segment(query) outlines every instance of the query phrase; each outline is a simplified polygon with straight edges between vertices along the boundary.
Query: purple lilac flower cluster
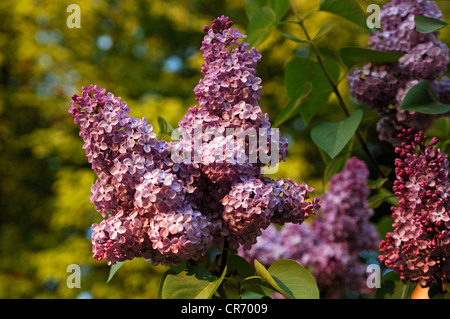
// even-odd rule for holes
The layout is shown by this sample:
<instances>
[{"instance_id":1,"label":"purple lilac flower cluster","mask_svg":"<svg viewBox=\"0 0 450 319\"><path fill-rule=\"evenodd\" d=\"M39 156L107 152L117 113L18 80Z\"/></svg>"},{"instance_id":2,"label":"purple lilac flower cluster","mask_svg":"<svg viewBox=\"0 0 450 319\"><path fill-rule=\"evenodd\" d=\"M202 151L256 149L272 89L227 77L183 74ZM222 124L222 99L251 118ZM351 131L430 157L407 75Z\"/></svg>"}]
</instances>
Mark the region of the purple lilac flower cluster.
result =
<instances>
[{"instance_id":1,"label":"purple lilac flower cluster","mask_svg":"<svg viewBox=\"0 0 450 319\"><path fill-rule=\"evenodd\" d=\"M439 32L424 34L415 30L414 16L421 15L442 20L442 13L434 2L423 0L393 0L384 6L380 14L382 30L370 35L369 47L374 50L383 51L392 51L404 53L398 62L377 66L369 63L348 73L348 80L350 93L358 102L366 104L370 108L375 109L382 117L377 125L380 139L389 142L394 145L399 145L400 141L396 138L403 128L414 128L420 130L427 130L435 116L400 110L398 108L407 92L412 86L422 80L430 80L437 91L440 91L439 98L445 99L450 93L442 91L450 86L449 78L444 77L440 78L447 69L449 61L449 50L446 45L438 40Z\"/></svg>"},{"instance_id":2,"label":"purple lilac flower cluster","mask_svg":"<svg viewBox=\"0 0 450 319\"><path fill-rule=\"evenodd\" d=\"M322 297L329 298L339 298L348 289L361 293L369 293L366 283L365 274L365 266L359 259L359 254L363 251L371 251L377 248L379 241L379 237L375 228L369 219L373 214L373 210L365 208L370 191L366 185L369 173L365 163L353 156L348 161L343 171L335 175L330 181L329 190L321 197L321 213L311 222L300 226L296 224L288 224L279 230L273 225L269 226L258 239L257 243L248 251L243 247L239 247L239 254L245 258L251 263L256 259L267 266L279 259L284 258L294 259L306 267L310 267L321 292Z\"/></svg>"},{"instance_id":3,"label":"purple lilac flower cluster","mask_svg":"<svg viewBox=\"0 0 450 319\"><path fill-rule=\"evenodd\" d=\"M432 138L430 142L426 144L426 138L421 131L417 132L410 129L404 129L398 138L404 142L394 150L399 155L395 162L396 179L393 189L398 200L397 207L391 207L394 230L386 235L386 239L379 244L380 252L385 254L379 256L380 261L390 268L399 273L402 279L418 283L423 287L428 286L438 279L442 284L448 280L450 273L450 265L448 257L450 250L450 170L448 156L435 146L438 138Z\"/></svg>"},{"instance_id":4,"label":"purple lilac flower cluster","mask_svg":"<svg viewBox=\"0 0 450 319\"><path fill-rule=\"evenodd\" d=\"M247 129L266 129L266 136L273 134L267 113L263 114L258 104L262 80L256 76L256 66L261 57L256 49L248 50L248 43L237 41L245 37L236 29L230 29L233 23L223 16L213 21L211 27L205 26L206 35L201 48L204 53L205 62L202 67L203 78L194 90L200 105L190 109L179 124L180 140L169 142L157 139L152 127L145 118L137 119L129 115L130 110L124 101L96 86L83 87L82 95L73 94L69 112L79 128L88 160L98 178L91 188L91 201L104 218L100 223L93 225L92 241L94 257L99 261L103 259L109 264L140 257L150 259L153 264L176 264L183 260L201 258L213 244L220 247L227 239L232 249L241 245L250 248L263 229L268 227L271 222L290 222L300 224L319 209L319 198L309 199L309 194L314 190L303 183L298 184L290 180L273 180L263 175L264 160L248 161L252 154L251 148L232 148L223 153L226 158L240 152L245 161L225 161L211 152L226 145L235 135L219 135L231 127L236 134ZM267 138L258 145L258 149L276 150L276 156L284 160L287 154L287 138L273 139ZM173 160L174 150L186 150L186 145L193 147L200 146L201 162ZM202 144L198 144L199 133Z\"/></svg>"}]
</instances>

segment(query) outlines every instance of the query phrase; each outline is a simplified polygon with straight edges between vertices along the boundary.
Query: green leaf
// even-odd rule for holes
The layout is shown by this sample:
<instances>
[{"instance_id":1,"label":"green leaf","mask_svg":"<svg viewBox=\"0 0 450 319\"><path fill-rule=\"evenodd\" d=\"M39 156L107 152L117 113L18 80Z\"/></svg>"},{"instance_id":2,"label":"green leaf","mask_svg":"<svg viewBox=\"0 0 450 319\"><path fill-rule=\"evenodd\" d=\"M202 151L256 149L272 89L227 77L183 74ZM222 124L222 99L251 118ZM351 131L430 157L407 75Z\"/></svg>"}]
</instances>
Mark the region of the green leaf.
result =
<instances>
[{"instance_id":1,"label":"green leaf","mask_svg":"<svg viewBox=\"0 0 450 319\"><path fill-rule=\"evenodd\" d=\"M242 297L243 298L255 297L258 298L269 295L273 289L271 285L270 285L264 280L259 276L250 276L241 281L241 291L243 292ZM250 292L250 297L249 295Z\"/></svg>"},{"instance_id":2,"label":"green leaf","mask_svg":"<svg viewBox=\"0 0 450 319\"><path fill-rule=\"evenodd\" d=\"M163 134L168 136L170 137L172 133L173 129L173 128L163 117L159 116L158 117L158 122L159 130L159 134Z\"/></svg>"},{"instance_id":3,"label":"green leaf","mask_svg":"<svg viewBox=\"0 0 450 319\"><path fill-rule=\"evenodd\" d=\"M290 299L319 299L319 291L314 278L305 268L293 260L287 259L281 259L273 263L273 264L267 269L255 259L255 267L257 274L267 282L272 288Z\"/></svg>"},{"instance_id":4,"label":"green leaf","mask_svg":"<svg viewBox=\"0 0 450 319\"><path fill-rule=\"evenodd\" d=\"M256 12L261 8L266 5L267 1L268 0L246 0L245 11L248 18L251 19Z\"/></svg>"},{"instance_id":5,"label":"green leaf","mask_svg":"<svg viewBox=\"0 0 450 319\"><path fill-rule=\"evenodd\" d=\"M380 178L376 180L368 180L367 185L369 189L377 189L381 188L388 179L389 178Z\"/></svg>"},{"instance_id":6,"label":"green leaf","mask_svg":"<svg viewBox=\"0 0 450 319\"><path fill-rule=\"evenodd\" d=\"M117 262L117 263L113 265L110 267L110 271L107 281L107 283L111 280L120 267L122 266L124 262Z\"/></svg>"},{"instance_id":7,"label":"green leaf","mask_svg":"<svg viewBox=\"0 0 450 319\"><path fill-rule=\"evenodd\" d=\"M187 262L186 260L181 263L182 264L176 265L172 265L174 264L169 265L169 269L173 271L175 274L179 273L184 270L186 269Z\"/></svg>"},{"instance_id":8,"label":"green leaf","mask_svg":"<svg viewBox=\"0 0 450 319\"><path fill-rule=\"evenodd\" d=\"M399 108L399 109L413 111L426 114L442 114L450 112L450 105L444 104L439 102L437 95L430 81L429 80L425 80L420 82L411 88L406 94Z\"/></svg>"},{"instance_id":9,"label":"green leaf","mask_svg":"<svg viewBox=\"0 0 450 319\"><path fill-rule=\"evenodd\" d=\"M249 23L247 30L247 38L246 40L251 46L256 47L263 43L270 35L276 26L276 15L274 11L268 6L264 6L254 13Z\"/></svg>"},{"instance_id":10,"label":"green leaf","mask_svg":"<svg viewBox=\"0 0 450 319\"><path fill-rule=\"evenodd\" d=\"M397 197L389 190L385 188L380 188L378 191L378 193L384 195L385 197L385 201L389 204L393 206L397 206ZM388 175L387 173L386 176Z\"/></svg>"},{"instance_id":11,"label":"green leaf","mask_svg":"<svg viewBox=\"0 0 450 319\"><path fill-rule=\"evenodd\" d=\"M298 109L302 118L307 125L319 109L321 107L326 104L332 91L332 88L322 68L319 63L310 59L297 57L290 61L286 67L284 79L287 92L289 97L294 100L297 95L298 97L306 82L311 82L312 86L311 95L306 99L304 99ZM325 60L324 65L335 82L338 80L340 72L339 66L336 61L330 60Z\"/></svg>"},{"instance_id":12,"label":"green leaf","mask_svg":"<svg viewBox=\"0 0 450 319\"><path fill-rule=\"evenodd\" d=\"M381 194L377 194L372 196L368 199L368 204L367 208L370 209L374 209L378 207L384 202L391 198L397 197L396 196L392 194L390 195Z\"/></svg>"},{"instance_id":13,"label":"green leaf","mask_svg":"<svg viewBox=\"0 0 450 319\"><path fill-rule=\"evenodd\" d=\"M383 276L381 283L381 288L377 289L375 295L376 299L408 299L414 289L415 285L412 285L409 280L406 285L400 278L399 274L392 271Z\"/></svg>"},{"instance_id":14,"label":"green leaf","mask_svg":"<svg viewBox=\"0 0 450 319\"><path fill-rule=\"evenodd\" d=\"M308 41L306 40L301 39L293 35L284 33L281 33L282 36L292 41L300 43L308 43Z\"/></svg>"},{"instance_id":15,"label":"green leaf","mask_svg":"<svg viewBox=\"0 0 450 319\"><path fill-rule=\"evenodd\" d=\"M179 273L174 270L175 269L170 268L164 273L161 279L160 285L159 286L157 298L160 299L162 299L162 293L164 284L166 277L170 274L175 274Z\"/></svg>"},{"instance_id":16,"label":"green leaf","mask_svg":"<svg viewBox=\"0 0 450 319\"><path fill-rule=\"evenodd\" d=\"M414 18L415 23L417 31L423 33L429 33L434 32L443 28L449 25L449 24L443 21L421 15L416 15Z\"/></svg>"},{"instance_id":17,"label":"green leaf","mask_svg":"<svg viewBox=\"0 0 450 319\"><path fill-rule=\"evenodd\" d=\"M208 299L212 297L225 277L226 271L226 266L220 278L213 275L207 270L205 268L197 266L193 266L188 268L188 269L177 274L171 273L167 274L162 287L161 297L164 299Z\"/></svg>"},{"instance_id":18,"label":"green leaf","mask_svg":"<svg viewBox=\"0 0 450 319\"><path fill-rule=\"evenodd\" d=\"M93 173L94 175L92 184L95 184L96 181L99 180L99 179L96 173L95 172Z\"/></svg>"},{"instance_id":19,"label":"green leaf","mask_svg":"<svg viewBox=\"0 0 450 319\"><path fill-rule=\"evenodd\" d=\"M334 24L333 22L329 22L327 23L326 23L321 27L312 40L316 40L323 36L331 30Z\"/></svg>"},{"instance_id":20,"label":"green leaf","mask_svg":"<svg viewBox=\"0 0 450 319\"><path fill-rule=\"evenodd\" d=\"M288 95L291 99L297 95L301 91L304 84L309 81L311 82L313 75L315 67L315 62L308 58L298 58L298 57L291 60L287 65L285 70L284 79L286 89Z\"/></svg>"},{"instance_id":21,"label":"green leaf","mask_svg":"<svg viewBox=\"0 0 450 319\"><path fill-rule=\"evenodd\" d=\"M322 11L326 11L332 13L341 17L363 28L368 30L365 13L361 6L359 5L357 1L353 0L321 0L319 10Z\"/></svg>"},{"instance_id":22,"label":"green leaf","mask_svg":"<svg viewBox=\"0 0 450 319\"><path fill-rule=\"evenodd\" d=\"M241 279L245 279L246 278L254 275L254 270L247 260L240 256L235 254L233 254L228 256L227 263L227 268L229 272L236 273L236 276Z\"/></svg>"},{"instance_id":23,"label":"green leaf","mask_svg":"<svg viewBox=\"0 0 450 319\"><path fill-rule=\"evenodd\" d=\"M323 185L325 186L330 180L334 175L342 171L344 168L351 153L352 152L347 152L341 154L337 156L328 163L324 172L323 179Z\"/></svg>"},{"instance_id":24,"label":"green leaf","mask_svg":"<svg viewBox=\"0 0 450 319\"><path fill-rule=\"evenodd\" d=\"M356 66L364 64L369 62L375 65L391 63L398 61L405 53L395 52L378 51L365 48L355 47L343 47L338 52L339 57L344 64L350 69Z\"/></svg>"},{"instance_id":25,"label":"green leaf","mask_svg":"<svg viewBox=\"0 0 450 319\"><path fill-rule=\"evenodd\" d=\"M303 101L311 94L312 86L310 82L306 82L303 86L303 90L299 91L297 95L292 98L289 102L283 109L277 117L274 123L274 128L280 125L294 116L298 114L298 113Z\"/></svg>"},{"instance_id":26,"label":"green leaf","mask_svg":"<svg viewBox=\"0 0 450 319\"><path fill-rule=\"evenodd\" d=\"M283 17L284 17L288 9L290 4L290 0L268 0L268 1L267 5L270 6L275 13L277 22L281 21Z\"/></svg>"},{"instance_id":27,"label":"green leaf","mask_svg":"<svg viewBox=\"0 0 450 319\"><path fill-rule=\"evenodd\" d=\"M377 231L380 236L380 238L385 238L387 233L390 232L392 232L394 228L393 228L392 224L394 223L393 218L389 215L384 215L377 221L376 226Z\"/></svg>"},{"instance_id":28,"label":"green leaf","mask_svg":"<svg viewBox=\"0 0 450 319\"><path fill-rule=\"evenodd\" d=\"M311 130L311 137L315 144L325 151L333 160L342 150L350 140L357 130L362 118L363 114L362 110L356 110L346 119L342 121L330 123L331 122L324 122L317 125Z\"/></svg>"},{"instance_id":29,"label":"green leaf","mask_svg":"<svg viewBox=\"0 0 450 319\"><path fill-rule=\"evenodd\" d=\"M436 282L430 287L428 294L431 300L432 299L450 299L450 283L446 283L444 284L445 292L443 292L441 288L439 288Z\"/></svg>"}]
</instances>

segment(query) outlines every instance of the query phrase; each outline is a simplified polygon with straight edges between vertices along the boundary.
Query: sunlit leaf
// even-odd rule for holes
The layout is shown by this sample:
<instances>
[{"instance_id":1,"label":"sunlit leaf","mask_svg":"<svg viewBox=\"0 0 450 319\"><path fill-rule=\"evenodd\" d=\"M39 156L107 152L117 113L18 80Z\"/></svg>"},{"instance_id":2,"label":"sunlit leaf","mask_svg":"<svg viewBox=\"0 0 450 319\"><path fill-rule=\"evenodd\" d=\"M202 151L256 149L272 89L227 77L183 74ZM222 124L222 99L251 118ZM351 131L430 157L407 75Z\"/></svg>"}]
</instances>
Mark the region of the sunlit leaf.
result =
<instances>
[{"instance_id":1,"label":"sunlit leaf","mask_svg":"<svg viewBox=\"0 0 450 319\"><path fill-rule=\"evenodd\" d=\"M226 266L220 278L213 275L207 270L205 268L198 266L193 266L177 274L169 273L166 277L162 286L161 297L164 299L210 299L216 291L223 280L226 273Z\"/></svg>"},{"instance_id":2,"label":"sunlit leaf","mask_svg":"<svg viewBox=\"0 0 450 319\"><path fill-rule=\"evenodd\" d=\"M249 23L247 30L247 36L246 40L252 47L257 47L265 41L270 35L276 26L276 15L274 11L268 6L264 6L254 13Z\"/></svg>"},{"instance_id":3,"label":"sunlit leaf","mask_svg":"<svg viewBox=\"0 0 450 319\"><path fill-rule=\"evenodd\" d=\"M305 268L295 261L290 259L281 259L276 261L267 269L255 259L255 267L257 274L271 286L275 290L290 299L319 299L319 291L314 278Z\"/></svg>"}]
</instances>

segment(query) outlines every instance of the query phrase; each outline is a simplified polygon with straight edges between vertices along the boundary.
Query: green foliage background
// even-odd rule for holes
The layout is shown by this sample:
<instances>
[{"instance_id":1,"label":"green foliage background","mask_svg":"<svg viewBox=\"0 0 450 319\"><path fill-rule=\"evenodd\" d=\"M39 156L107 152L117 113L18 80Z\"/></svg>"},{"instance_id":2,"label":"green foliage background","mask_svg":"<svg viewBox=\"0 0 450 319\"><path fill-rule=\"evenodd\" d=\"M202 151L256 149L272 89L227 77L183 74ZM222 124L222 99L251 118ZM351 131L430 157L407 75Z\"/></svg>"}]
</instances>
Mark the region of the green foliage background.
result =
<instances>
[{"instance_id":1,"label":"green foliage background","mask_svg":"<svg viewBox=\"0 0 450 319\"><path fill-rule=\"evenodd\" d=\"M135 117L146 117L158 132L157 117L162 115L174 128L189 108L196 104L193 89L200 79L202 27L219 15L227 15L244 34L248 24L244 0L197 0L59 1L16 0L0 2L0 298L156 298L160 279L166 267L154 267L144 260L127 261L111 282L106 283L109 267L92 259L89 229L91 224L102 220L89 201L89 197L93 174L85 157L77 127L67 112L72 94L81 92L81 86L96 84L126 101ZM273 121L289 100L283 81L285 65L295 56L309 54L306 47L281 37L281 32L296 34L300 31L291 25L283 25L259 48L263 56L257 72L264 82L260 105ZM278 176L308 183L315 188L318 196L323 189L322 178L324 167L320 154L309 135L310 128L298 117L284 124L280 131L290 139L290 154L286 163L281 163ZM344 46L367 46L367 33L350 23L321 11L307 20L307 27L314 35L325 22L334 21L333 29L317 43L322 51L330 57L337 58L337 50ZM77 3L81 9L81 29L71 29L66 26L67 5ZM81 265L81 288L68 289L66 267L71 264ZM320 119L339 120L344 118L331 97L329 106L318 111ZM296 0L297 8L303 13L318 7L318 1ZM388 146L383 144L372 149L380 162L391 166L391 158L382 155ZM442 3L441 8L448 22L449 3ZM386 1L360 1L364 9L370 3L382 4ZM448 30L443 30L441 39L450 44ZM378 216L389 214L387 207L381 207ZM368 132L376 137L373 125ZM346 83L341 81L344 93Z\"/></svg>"}]
</instances>

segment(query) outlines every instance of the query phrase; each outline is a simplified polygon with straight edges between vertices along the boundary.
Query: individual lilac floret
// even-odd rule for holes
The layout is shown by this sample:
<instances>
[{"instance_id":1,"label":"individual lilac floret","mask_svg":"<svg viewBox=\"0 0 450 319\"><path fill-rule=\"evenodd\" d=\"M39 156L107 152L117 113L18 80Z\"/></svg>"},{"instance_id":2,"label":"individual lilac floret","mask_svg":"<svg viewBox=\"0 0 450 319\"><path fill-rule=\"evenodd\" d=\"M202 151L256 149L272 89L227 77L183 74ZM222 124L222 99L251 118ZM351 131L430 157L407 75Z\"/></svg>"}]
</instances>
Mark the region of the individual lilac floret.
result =
<instances>
[{"instance_id":1,"label":"individual lilac floret","mask_svg":"<svg viewBox=\"0 0 450 319\"><path fill-rule=\"evenodd\" d=\"M279 231L273 224L264 230L250 250L240 245L238 252L251 263L256 259L264 265L268 267L275 261L282 258L287 258L295 260L312 271L320 290L322 298L340 298L346 290L352 290L361 294L373 292L366 285L365 265L359 260L359 256L362 251L371 251L376 249L379 242L379 238L376 229L369 219L373 214L372 210L366 208L368 196L370 192L366 185L368 178L368 170L365 163L355 158L350 158L342 172L335 175L330 181L330 188L323 196L321 200L321 213L312 222L300 225L292 223L287 224Z\"/></svg>"},{"instance_id":2,"label":"individual lilac floret","mask_svg":"<svg viewBox=\"0 0 450 319\"><path fill-rule=\"evenodd\" d=\"M404 142L395 149L398 156L395 161L396 180L393 189L398 201L397 206L391 207L394 231L386 234L386 239L379 244L380 252L385 254L379 256L380 261L400 274L401 279L419 283L423 287L430 286L436 279L442 283L446 282L450 273L450 265L448 257L450 250L450 197L449 162L446 154L439 149L434 147L438 141L435 137L426 145L424 132L416 132L411 129L405 130L398 137Z\"/></svg>"}]
</instances>

